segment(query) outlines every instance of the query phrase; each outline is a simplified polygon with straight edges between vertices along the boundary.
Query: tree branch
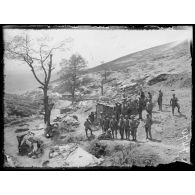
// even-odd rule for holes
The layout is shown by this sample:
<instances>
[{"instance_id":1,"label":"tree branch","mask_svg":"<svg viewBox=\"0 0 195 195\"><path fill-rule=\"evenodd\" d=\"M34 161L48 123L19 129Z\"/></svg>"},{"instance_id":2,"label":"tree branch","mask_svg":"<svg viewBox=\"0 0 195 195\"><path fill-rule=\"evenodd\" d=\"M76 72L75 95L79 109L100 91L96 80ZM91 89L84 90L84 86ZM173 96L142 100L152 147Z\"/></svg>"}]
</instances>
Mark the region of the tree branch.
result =
<instances>
[{"instance_id":1,"label":"tree branch","mask_svg":"<svg viewBox=\"0 0 195 195\"><path fill-rule=\"evenodd\" d=\"M28 64L31 69L32 72L36 80L43 86L46 85L44 83L40 81L40 80L37 76L35 72L34 67L32 65L33 61L31 62L29 62L24 56L24 61Z\"/></svg>"},{"instance_id":2,"label":"tree branch","mask_svg":"<svg viewBox=\"0 0 195 195\"><path fill-rule=\"evenodd\" d=\"M44 72L45 76L45 84L47 80L47 74L46 69L45 69L43 60L42 55L42 48L43 46L40 47L40 52L39 52L41 59L40 63L41 61L41 66Z\"/></svg>"}]
</instances>

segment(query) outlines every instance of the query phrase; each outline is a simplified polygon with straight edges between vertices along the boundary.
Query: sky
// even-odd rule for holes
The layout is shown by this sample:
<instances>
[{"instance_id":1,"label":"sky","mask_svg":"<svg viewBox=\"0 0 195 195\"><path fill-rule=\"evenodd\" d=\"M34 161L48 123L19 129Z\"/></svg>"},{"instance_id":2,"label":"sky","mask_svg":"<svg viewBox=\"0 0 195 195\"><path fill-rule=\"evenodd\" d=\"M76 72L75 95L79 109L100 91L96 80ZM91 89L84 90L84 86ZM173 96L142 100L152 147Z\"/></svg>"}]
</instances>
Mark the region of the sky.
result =
<instances>
[{"instance_id":1,"label":"sky","mask_svg":"<svg viewBox=\"0 0 195 195\"><path fill-rule=\"evenodd\" d=\"M167 43L174 41L180 41L188 39L193 35L191 29L181 30L115 30L73 29L62 29L54 30L56 29L46 30L30 30L8 29L4 29L4 40L9 41L16 35L24 34L28 34L32 40L36 42L36 39L40 37L45 35L51 38L50 44L54 45L68 39L69 41L66 42L66 51L60 51L53 53L53 60L57 67L58 71L60 67L59 65L62 58L69 58L71 54L78 53L82 55L88 62L87 67L93 67L99 65L103 62L108 62L115 59L125 55L159 45ZM11 86L15 83L20 80L20 87L27 78L24 88L28 88L27 86L31 87L32 83L36 83L36 81L31 81L31 84L28 85L28 79L33 79L32 74L28 66L19 61L14 60L10 60L4 59L4 70L7 77L5 81L5 91L9 88L18 88L18 86ZM22 81L22 76L24 76Z\"/></svg>"}]
</instances>

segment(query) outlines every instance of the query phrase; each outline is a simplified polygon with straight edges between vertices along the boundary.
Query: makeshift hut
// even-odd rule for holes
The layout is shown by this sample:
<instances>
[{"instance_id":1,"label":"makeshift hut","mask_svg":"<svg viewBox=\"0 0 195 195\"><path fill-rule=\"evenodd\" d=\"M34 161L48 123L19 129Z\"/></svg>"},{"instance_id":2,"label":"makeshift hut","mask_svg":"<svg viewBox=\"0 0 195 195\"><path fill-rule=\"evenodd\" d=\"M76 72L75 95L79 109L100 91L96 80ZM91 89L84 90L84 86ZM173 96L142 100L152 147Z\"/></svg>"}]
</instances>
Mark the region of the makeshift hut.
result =
<instances>
[{"instance_id":1,"label":"makeshift hut","mask_svg":"<svg viewBox=\"0 0 195 195\"><path fill-rule=\"evenodd\" d=\"M100 120L100 114L102 111L103 115L106 115L110 117L114 114L114 105L110 104L102 103L98 103L96 106L97 121L99 118Z\"/></svg>"}]
</instances>

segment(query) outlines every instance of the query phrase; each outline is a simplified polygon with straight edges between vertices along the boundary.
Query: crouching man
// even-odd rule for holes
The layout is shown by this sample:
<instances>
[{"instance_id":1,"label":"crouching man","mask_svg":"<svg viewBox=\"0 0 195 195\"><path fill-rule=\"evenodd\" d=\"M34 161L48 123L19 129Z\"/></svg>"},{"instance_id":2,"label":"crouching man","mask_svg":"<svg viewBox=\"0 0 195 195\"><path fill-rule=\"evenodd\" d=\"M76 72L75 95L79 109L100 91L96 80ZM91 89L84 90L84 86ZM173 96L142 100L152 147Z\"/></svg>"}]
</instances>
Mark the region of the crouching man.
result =
<instances>
[{"instance_id":1,"label":"crouching man","mask_svg":"<svg viewBox=\"0 0 195 195\"><path fill-rule=\"evenodd\" d=\"M92 137L92 134L91 123L89 119L90 118L87 118L84 124L85 128L86 136L88 139L88 129L90 132Z\"/></svg>"}]
</instances>

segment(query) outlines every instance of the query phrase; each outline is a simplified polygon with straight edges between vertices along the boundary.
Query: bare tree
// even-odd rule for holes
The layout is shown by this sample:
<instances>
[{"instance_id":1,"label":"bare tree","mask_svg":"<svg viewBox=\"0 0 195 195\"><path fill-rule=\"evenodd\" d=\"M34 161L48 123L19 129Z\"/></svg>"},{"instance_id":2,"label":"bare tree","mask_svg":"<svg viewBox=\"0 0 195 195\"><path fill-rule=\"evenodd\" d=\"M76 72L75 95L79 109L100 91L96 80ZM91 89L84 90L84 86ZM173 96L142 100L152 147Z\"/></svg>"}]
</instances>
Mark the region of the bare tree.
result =
<instances>
[{"instance_id":1,"label":"bare tree","mask_svg":"<svg viewBox=\"0 0 195 195\"><path fill-rule=\"evenodd\" d=\"M81 55L77 54L73 54L70 58L69 60L63 59L61 63L62 68L61 71L61 78L67 88L67 92L68 90L71 94L72 98L72 104L74 103L75 99L75 93L79 88L81 85L81 81L79 77L81 71L85 68L87 63L86 61Z\"/></svg>"},{"instance_id":2,"label":"bare tree","mask_svg":"<svg viewBox=\"0 0 195 195\"><path fill-rule=\"evenodd\" d=\"M48 89L52 71L54 70L53 63L52 58L53 60L53 53L55 50L62 49L64 45L64 42L61 43L55 46L49 47L49 45L47 42L47 37L41 38L43 39L36 40L36 45L37 46L33 47L33 43L30 39L28 35L22 36L21 34L20 36L16 36L10 41L5 43L5 56L9 59L16 59L21 61L28 65L31 70L33 75L36 80L40 85L40 87L43 91L44 116L44 121L46 125L46 129L51 126L50 125L50 117L51 111L53 107L53 104L49 104L48 97ZM40 71L41 70L44 74L44 79L41 80L38 76L38 71Z\"/></svg>"}]
</instances>

